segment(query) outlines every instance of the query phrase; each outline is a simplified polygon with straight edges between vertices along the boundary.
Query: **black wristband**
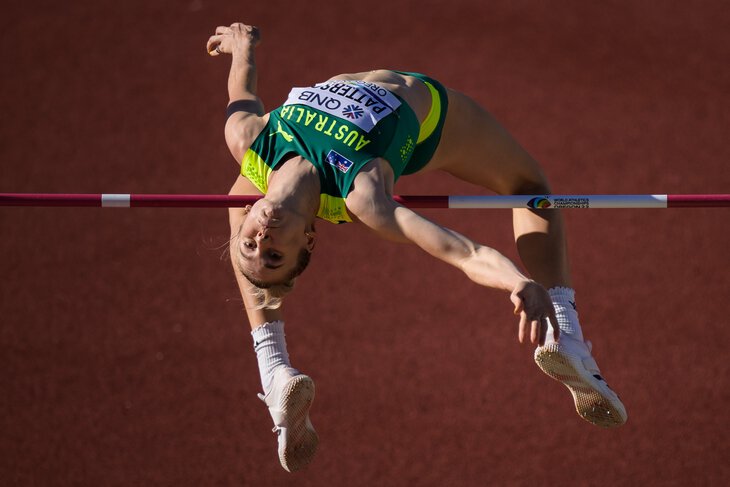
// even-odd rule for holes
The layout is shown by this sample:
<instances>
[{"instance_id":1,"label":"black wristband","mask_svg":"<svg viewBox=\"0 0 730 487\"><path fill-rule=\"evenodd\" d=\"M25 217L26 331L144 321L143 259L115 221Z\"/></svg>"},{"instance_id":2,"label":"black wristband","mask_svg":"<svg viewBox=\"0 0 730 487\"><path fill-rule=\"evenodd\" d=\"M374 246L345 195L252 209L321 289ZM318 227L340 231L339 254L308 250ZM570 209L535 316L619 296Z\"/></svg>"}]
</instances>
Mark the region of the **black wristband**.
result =
<instances>
[{"instance_id":1,"label":"black wristband","mask_svg":"<svg viewBox=\"0 0 730 487\"><path fill-rule=\"evenodd\" d=\"M232 102L227 106L226 111L226 120L235 113L243 111L243 112L254 113L258 115L263 115L261 108L260 102L252 100L237 100Z\"/></svg>"}]
</instances>

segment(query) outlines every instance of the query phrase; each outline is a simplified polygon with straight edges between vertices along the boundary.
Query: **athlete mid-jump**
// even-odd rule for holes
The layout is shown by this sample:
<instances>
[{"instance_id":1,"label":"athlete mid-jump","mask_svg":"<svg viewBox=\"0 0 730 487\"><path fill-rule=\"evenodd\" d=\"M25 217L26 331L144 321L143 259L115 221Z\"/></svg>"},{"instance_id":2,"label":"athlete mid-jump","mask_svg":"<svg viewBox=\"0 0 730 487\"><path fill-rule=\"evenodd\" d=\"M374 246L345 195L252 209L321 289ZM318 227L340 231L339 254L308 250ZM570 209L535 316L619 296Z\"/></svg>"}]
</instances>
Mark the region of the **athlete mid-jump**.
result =
<instances>
[{"instance_id":1,"label":"athlete mid-jump","mask_svg":"<svg viewBox=\"0 0 730 487\"><path fill-rule=\"evenodd\" d=\"M513 209L513 228L518 251L529 278L499 252L429 220L393 200L393 185L400 176L437 169L500 194L550 194L549 184L537 163L488 113L468 97L418 73L383 70L338 75L313 86L293 88L284 104L267 114L257 94L257 75L254 54L259 38L259 29L236 22L229 27L218 27L206 44L210 55L232 54L228 86L230 100L224 138L242 170L230 194L266 195L252 206L230 210L231 258L251 326L264 394L260 395L268 407L279 436L279 457L283 467L291 472L309 463L316 450L318 439L308 415L315 394L313 380L291 366L285 343L282 301L306 267L317 240L314 224L317 217L335 223L358 222L385 239L415 244L429 254L462 270L474 283L508 292L519 318L518 338L536 344L535 361L546 374L563 382L571 390L579 416L597 425L607 427L622 425L628 417L620 400L603 379L580 328L572 289L561 213L557 210Z\"/></svg>"}]
</instances>

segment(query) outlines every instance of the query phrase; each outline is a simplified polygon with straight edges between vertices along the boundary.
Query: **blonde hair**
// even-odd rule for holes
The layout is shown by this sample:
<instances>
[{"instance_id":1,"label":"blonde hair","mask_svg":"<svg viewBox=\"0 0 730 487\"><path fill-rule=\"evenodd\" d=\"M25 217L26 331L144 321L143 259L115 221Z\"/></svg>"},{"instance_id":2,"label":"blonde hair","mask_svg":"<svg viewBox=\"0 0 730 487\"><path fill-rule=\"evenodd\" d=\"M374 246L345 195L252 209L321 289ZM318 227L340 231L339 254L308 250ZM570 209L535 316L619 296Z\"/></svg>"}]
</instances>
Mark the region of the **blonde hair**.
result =
<instances>
[{"instance_id":1,"label":"blonde hair","mask_svg":"<svg viewBox=\"0 0 730 487\"><path fill-rule=\"evenodd\" d=\"M287 283L264 288L258 287L251 282L250 294L256 302L253 309L257 310L264 309L276 309L280 307L286 295L293 290L295 280L292 280Z\"/></svg>"},{"instance_id":2,"label":"blonde hair","mask_svg":"<svg viewBox=\"0 0 730 487\"><path fill-rule=\"evenodd\" d=\"M285 296L293 290L297 277L305 270L309 263L311 256L311 251L303 247L299 253L296 266L291 271L283 282L277 283L266 283L255 278L245 271L239 260L239 269L241 273L251 285L250 294L255 299L256 303L254 309L276 309L280 307Z\"/></svg>"}]
</instances>

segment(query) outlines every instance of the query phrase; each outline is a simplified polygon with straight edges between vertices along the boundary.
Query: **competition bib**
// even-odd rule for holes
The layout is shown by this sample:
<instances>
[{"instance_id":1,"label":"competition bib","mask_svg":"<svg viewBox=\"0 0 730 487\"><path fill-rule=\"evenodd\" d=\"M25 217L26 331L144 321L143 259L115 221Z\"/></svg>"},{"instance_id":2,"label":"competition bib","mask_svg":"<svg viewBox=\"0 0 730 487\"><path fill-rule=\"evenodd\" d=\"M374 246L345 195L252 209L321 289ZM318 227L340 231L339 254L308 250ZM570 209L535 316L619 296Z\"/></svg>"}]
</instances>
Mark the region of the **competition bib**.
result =
<instances>
[{"instance_id":1,"label":"competition bib","mask_svg":"<svg viewBox=\"0 0 730 487\"><path fill-rule=\"evenodd\" d=\"M305 88L292 88L284 105L304 105L325 112L354 124L366 132L370 132L380 120L394 112L401 105L401 101L389 91L375 84L356 80L346 80L321 83Z\"/></svg>"}]
</instances>

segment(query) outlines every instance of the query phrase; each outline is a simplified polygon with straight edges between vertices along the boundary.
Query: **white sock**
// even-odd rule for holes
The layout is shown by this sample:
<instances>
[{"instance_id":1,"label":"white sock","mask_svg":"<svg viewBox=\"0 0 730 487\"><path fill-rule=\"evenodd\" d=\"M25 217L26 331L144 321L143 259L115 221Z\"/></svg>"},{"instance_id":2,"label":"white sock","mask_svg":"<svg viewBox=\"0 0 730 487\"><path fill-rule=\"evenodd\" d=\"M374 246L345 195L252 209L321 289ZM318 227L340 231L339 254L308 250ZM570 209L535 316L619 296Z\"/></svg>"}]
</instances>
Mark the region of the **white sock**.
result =
<instances>
[{"instance_id":1,"label":"white sock","mask_svg":"<svg viewBox=\"0 0 730 487\"><path fill-rule=\"evenodd\" d=\"M584 340L578 316L575 300L575 290L565 287L555 287L548 290L555 309L561 336L568 336L583 342ZM553 332L550 329L549 334Z\"/></svg>"},{"instance_id":2,"label":"white sock","mask_svg":"<svg viewBox=\"0 0 730 487\"><path fill-rule=\"evenodd\" d=\"M274 370L282 366L291 367L287 350L284 329L284 322L279 320L272 322L268 322L252 331L251 334L254 341L254 347L257 357L261 381L264 393L268 393L270 388Z\"/></svg>"}]
</instances>

